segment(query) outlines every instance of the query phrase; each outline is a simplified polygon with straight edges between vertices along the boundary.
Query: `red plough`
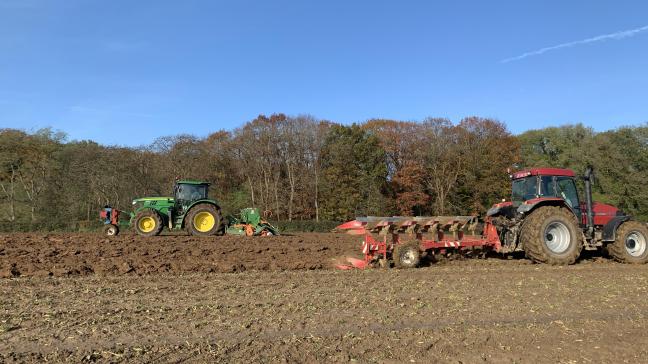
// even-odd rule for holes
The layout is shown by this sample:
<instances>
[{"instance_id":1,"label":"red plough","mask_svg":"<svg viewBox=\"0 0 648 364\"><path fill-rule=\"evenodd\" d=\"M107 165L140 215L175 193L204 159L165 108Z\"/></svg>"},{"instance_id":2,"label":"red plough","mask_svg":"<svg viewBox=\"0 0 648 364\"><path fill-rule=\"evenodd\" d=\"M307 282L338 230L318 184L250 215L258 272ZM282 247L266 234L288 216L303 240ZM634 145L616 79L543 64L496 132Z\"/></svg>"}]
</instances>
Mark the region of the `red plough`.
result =
<instances>
[{"instance_id":1,"label":"red plough","mask_svg":"<svg viewBox=\"0 0 648 364\"><path fill-rule=\"evenodd\" d=\"M488 250L500 252L501 246L497 230L488 217L483 223L479 223L477 217L471 216L437 216L433 217L361 217L338 226L336 230L344 230L353 235L363 235L362 248L364 259L347 258L347 263L336 265L337 269L363 269L374 266L389 267L392 263L398 268L409 268L418 266L423 255L445 254L450 251L463 251L475 249ZM475 234L479 225L483 225L481 233Z\"/></svg>"}]
</instances>

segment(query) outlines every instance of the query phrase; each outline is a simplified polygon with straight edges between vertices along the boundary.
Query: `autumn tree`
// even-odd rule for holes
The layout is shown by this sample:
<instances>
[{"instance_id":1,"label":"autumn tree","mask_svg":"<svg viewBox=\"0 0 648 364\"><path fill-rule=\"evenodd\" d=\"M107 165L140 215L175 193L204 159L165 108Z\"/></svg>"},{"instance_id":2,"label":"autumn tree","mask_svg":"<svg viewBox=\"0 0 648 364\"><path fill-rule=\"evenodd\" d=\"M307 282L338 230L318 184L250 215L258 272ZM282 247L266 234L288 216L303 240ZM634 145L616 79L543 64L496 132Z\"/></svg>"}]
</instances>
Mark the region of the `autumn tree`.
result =
<instances>
[{"instance_id":1,"label":"autumn tree","mask_svg":"<svg viewBox=\"0 0 648 364\"><path fill-rule=\"evenodd\" d=\"M395 210L402 215L422 214L429 200L429 196L425 191L425 171L424 154L425 144L424 131L425 127L419 123L379 119L372 119L362 126L378 137L381 146L385 153L385 159L387 171L388 201L393 207L389 210ZM392 211L384 211L388 213Z\"/></svg>"},{"instance_id":2,"label":"autumn tree","mask_svg":"<svg viewBox=\"0 0 648 364\"><path fill-rule=\"evenodd\" d=\"M351 126L334 125L327 135L323 146L321 155L322 171L321 191L322 195L322 211L325 219L338 220L349 219L355 215L378 214L384 213L384 203L382 192L387 176L387 170L384 151L380 145L379 139L373 134L364 130L359 126L355 124Z\"/></svg>"},{"instance_id":3,"label":"autumn tree","mask_svg":"<svg viewBox=\"0 0 648 364\"><path fill-rule=\"evenodd\" d=\"M519 161L520 145L516 138L509 132L504 124L496 120L476 117L464 118L457 126L458 133L458 142L462 149L463 166L458 181L456 202L465 213L483 213L494 203L510 195L510 183L507 170Z\"/></svg>"},{"instance_id":4,"label":"autumn tree","mask_svg":"<svg viewBox=\"0 0 648 364\"><path fill-rule=\"evenodd\" d=\"M477 117L465 118L456 125L446 119L430 118L420 122L375 119L359 125L345 126L303 115L274 114L269 116L262 115L232 131L218 131L204 137L183 134L158 138L152 144L135 147L104 146L92 141L67 141L64 135L45 129L31 133L9 129L0 129L0 229L30 228L35 229L70 228L79 222L95 222L97 210L106 204L128 211L132 198L147 196L169 196L175 178L206 180L212 183L211 195L219 200L227 213L236 213L240 208L252 206L271 211L273 220L344 220L360 215L393 215L466 214L483 213L492 203L511 194L506 168L551 167L570 168L581 174L587 165L594 165L598 178L593 190L595 200L616 205L629 214L648 219L648 124L599 132L579 124L533 130L515 136L499 121Z\"/></svg>"},{"instance_id":5,"label":"autumn tree","mask_svg":"<svg viewBox=\"0 0 648 364\"><path fill-rule=\"evenodd\" d=\"M458 208L452 205L452 196L457 187L459 177L464 167L465 157L463 153L464 147L461 142L457 128L448 119L430 118L425 120L423 133L425 142L423 149L424 153L423 157L424 173L423 178L432 202L432 213L442 215L452 211L457 212Z\"/></svg>"}]
</instances>

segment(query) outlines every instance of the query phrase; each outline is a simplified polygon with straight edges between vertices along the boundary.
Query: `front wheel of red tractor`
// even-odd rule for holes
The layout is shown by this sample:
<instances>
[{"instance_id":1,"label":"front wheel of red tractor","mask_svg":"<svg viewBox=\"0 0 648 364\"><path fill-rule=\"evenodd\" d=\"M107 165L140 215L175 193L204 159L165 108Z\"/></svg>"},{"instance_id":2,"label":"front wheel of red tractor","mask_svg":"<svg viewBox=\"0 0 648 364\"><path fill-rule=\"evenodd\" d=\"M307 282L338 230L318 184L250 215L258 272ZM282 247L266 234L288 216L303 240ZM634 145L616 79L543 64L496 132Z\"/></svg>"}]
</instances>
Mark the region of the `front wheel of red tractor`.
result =
<instances>
[{"instance_id":1,"label":"front wheel of red tractor","mask_svg":"<svg viewBox=\"0 0 648 364\"><path fill-rule=\"evenodd\" d=\"M648 228L646 225L636 221L626 221L619 226L616 233L616 237L615 241L607 246L609 254L616 260L624 263L637 264L644 264L648 262Z\"/></svg>"}]
</instances>

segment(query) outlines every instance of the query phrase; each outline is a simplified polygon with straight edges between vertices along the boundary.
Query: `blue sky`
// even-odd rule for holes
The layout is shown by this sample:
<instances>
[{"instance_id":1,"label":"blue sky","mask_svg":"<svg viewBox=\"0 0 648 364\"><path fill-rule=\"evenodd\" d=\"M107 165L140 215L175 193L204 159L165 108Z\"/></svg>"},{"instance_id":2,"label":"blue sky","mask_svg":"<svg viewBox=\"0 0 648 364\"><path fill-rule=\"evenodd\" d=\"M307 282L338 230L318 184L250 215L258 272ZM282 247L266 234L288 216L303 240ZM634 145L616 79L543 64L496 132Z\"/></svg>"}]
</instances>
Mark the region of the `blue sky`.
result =
<instances>
[{"instance_id":1,"label":"blue sky","mask_svg":"<svg viewBox=\"0 0 648 364\"><path fill-rule=\"evenodd\" d=\"M598 130L648 122L648 27L648 3L642 1L317 1L297 0L247 1L0 0L0 126L32 130L47 126L69 133L69 139L91 139L105 144L146 145L159 136L187 133L203 136L220 129L233 129L262 113L310 114L316 117L344 123L359 122L375 117L417 121L429 116L449 118L456 122L468 115L498 118L515 134L532 128L581 122ZM635 34L617 33L635 29Z\"/></svg>"}]
</instances>

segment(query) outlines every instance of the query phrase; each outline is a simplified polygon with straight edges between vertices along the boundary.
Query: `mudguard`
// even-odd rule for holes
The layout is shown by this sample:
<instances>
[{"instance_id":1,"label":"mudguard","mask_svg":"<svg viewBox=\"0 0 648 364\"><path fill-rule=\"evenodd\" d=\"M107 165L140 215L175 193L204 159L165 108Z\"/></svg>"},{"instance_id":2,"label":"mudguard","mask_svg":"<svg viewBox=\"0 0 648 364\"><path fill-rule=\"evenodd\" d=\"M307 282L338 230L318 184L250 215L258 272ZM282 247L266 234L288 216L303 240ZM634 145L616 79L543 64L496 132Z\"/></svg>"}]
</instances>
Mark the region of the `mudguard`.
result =
<instances>
[{"instance_id":1,"label":"mudguard","mask_svg":"<svg viewBox=\"0 0 648 364\"><path fill-rule=\"evenodd\" d=\"M537 198L528 200L521 204L517 209L517 213L527 214L536 209L537 207L550 205L551 206L557 206L564 207L570 210L573 215L578 216L572 207L567 204L564 199L558 198Z\"/></svg>"},{"instance_id":2,"label":"mudguard","mask_svg":"<svg viewBox=\"0 0 648 364\"><path fill-rule=\"evenodd\" d=\"M619 226L624 222L631 220L631 216L616 216L610 220L607 224L603 226L603 234L602 241L614 241L616 238L616 232Z\"/></svg>"}]
</instances>

